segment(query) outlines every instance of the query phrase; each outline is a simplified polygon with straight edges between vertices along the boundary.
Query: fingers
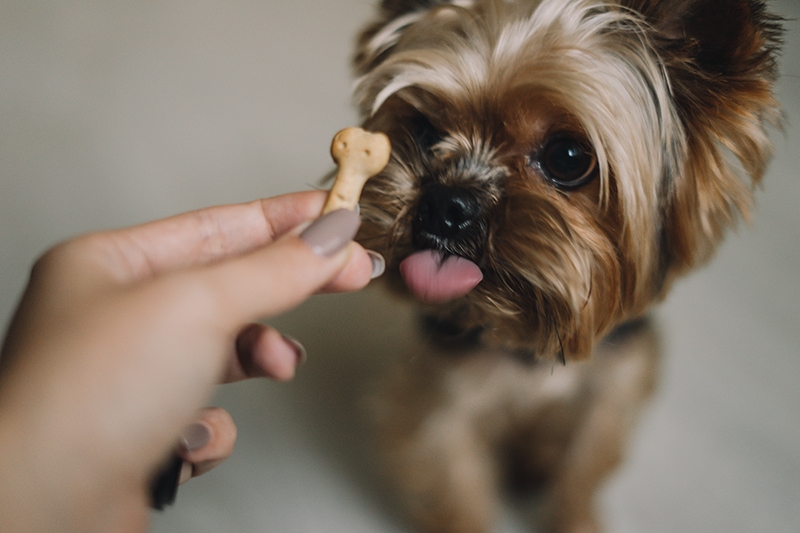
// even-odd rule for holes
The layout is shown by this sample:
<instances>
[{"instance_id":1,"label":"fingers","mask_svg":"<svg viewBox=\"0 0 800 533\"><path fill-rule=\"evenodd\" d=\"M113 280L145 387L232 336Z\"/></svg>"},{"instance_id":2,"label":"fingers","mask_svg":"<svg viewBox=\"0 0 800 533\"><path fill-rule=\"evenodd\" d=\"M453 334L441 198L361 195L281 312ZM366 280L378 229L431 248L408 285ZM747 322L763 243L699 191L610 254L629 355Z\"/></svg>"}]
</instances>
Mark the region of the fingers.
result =
<instances>
[{"instance_id":1,"label":"fingers","mask_svg":"<svg viewBox=\"0 0 800 533\"><path fill-rule=\"evenodd\" d=\"M237 336L235 344L236 357L231 359L222 382L227 383L255 377L268 377L282 382L294 378L296 367L305 362L307 355L304 347L296 340L282 334L271 327L257 323L252 323L245 327ZM326 292L353 291L362 288L368 281L382 274L385 268L385 261L379 254L368 252L364 254L354 254L354 257L336 277L322 289Z\"/></svg>"},{"instance_id":2,"label":"fingers","mask_svg":"<svg viewBox=\"0 0 800 533\"><path fill-rule=\"evenodd\" d=\"M372 280L382 275L385 270L385 260L381 255L374 251L368 250L362 253L360 249L357 253L353 253L350 259L342 270L327 284L321 290L321 292L329 293L348 292L359 290L363 288Z\"/></svg>"},{"instance_id":3,"label":"fingers","mask_svg":"<svg viewBox=\"0 0 800 533\"><path fill-rule=\"evenodd\" d=\"M128 284L184 269L212 265L227 259L236 259L264 247L294 228L318 216L326 194L320 190L285 195L243 204L212 207L121 230L86 235L51 250L47 257L60 257L70 264L80 264L80 272L96 275L94 279L103 279L109 275L115 283ZM381 274L385 264L382 257L373 251L367 255L360 252L353 255L340 274L321 289L325 292L343 292L361 289L373 278Z\"/></svg>"},{"instance_id":4,"label":"fingers","mask_svg":"<svg viewBox=\"0 0 800 533\"><path fill-rule=\"evenodd\" d=\"M123 274L126 281L137 281L163 273L185 268L210 264L223 259L247 253L264 246L303 222L318 216L326 194L318 190L284 195L242 204L211 207L126 229L93 235L94 239L106 248L106 257L111 268Z\"/></svg>"},{"instance_id":5,"label":"fingers","mask_svg":"<svg viewBox=\"0 0 800 533\"><path fill-rule=\"evenodd\" d=\"M297 367L306 360L306 351L298 341L283 335L271 327L259 324L250 324L239 335L236 340L236 357L231 359L228 370L222 382L228 383L254 377L269 377L282 382L293 378Z\"/></svg>"},{"instance_id":6,"label":"fingers","mask_svg":"<svg viewBox=\"0 0 800 533\"><path fill-rule=\"evenodd\" d=\"M250 254L196 271L188 280L192 288L206 288L214 297L215 314L230 327L276 315L293 307L329 284L337 285L336 278L342 275L338 285L364 286L371 278L372 262L362 247L352 242L360 223L358 215L349 211L336 211L318 219L298 236L291 233L270 245Z\"/></svg>"},{"instance_id":7,"label":"fingers","mask_svg":"<svg viewBox=\"0 0 800 533\"><path fill-rule=\"evenodd\" d=\"M184 460L184 466L179 483L183 483L210 470L224 461L232 454L237 436L237 428L229 413L221 408L207 408L202 411L199 419L193 424L184 430L181 440L181 445L178 453Z\"/></svg>"}]
</instances>

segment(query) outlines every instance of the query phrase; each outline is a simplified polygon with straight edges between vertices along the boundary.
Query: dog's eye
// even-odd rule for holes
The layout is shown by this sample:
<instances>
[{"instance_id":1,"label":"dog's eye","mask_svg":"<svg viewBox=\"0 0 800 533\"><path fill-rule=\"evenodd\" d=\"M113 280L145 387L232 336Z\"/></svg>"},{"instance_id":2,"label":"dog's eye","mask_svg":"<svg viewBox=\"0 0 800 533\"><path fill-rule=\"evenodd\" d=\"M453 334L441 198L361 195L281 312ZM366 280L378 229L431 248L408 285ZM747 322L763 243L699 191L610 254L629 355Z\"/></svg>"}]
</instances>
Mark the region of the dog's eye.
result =
<instances>
[{"instance_id":1,"label":"dog's eye","mask_svg":"<svg viewBox=\"0 0 800 533\"><path fill-rule=\"evenodd\" d=\"M534 162L549 180L558 187L569 189L576 188L592 180L597 172L596 159L592 150L586 147L585 143L571 137L556 137L548 142L538 153L534 154Z\"/></svg>"},{"instance_id":2,"label":"dog's eye","mask_svg":"<svg viewBox=\"0 0 800 533\"><path fill-rule=\"evenodd\" d=\"M420 114L414 120L412 128L417 146L426 151L430 150L434 145L441 141L443 136L439 130L432 124L428 118Z\"/></svg>"}]
</instances>

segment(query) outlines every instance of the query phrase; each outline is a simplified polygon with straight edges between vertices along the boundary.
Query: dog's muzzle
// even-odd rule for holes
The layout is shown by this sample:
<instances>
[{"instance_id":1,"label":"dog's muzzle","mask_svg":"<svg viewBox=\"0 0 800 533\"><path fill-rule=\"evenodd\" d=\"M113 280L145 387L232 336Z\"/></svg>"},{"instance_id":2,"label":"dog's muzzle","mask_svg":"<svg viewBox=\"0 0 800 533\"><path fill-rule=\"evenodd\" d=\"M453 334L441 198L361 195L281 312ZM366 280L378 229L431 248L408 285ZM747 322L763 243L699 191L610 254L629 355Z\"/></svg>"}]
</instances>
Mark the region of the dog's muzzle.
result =
<instances>
[{"instance_id":1,"label":"dog's muzzle","mask_svg":"<svg viewBox=\"0 0 800 533\"><path fill-rule=\"evenodd\" d=\"M484 278L478 264L485 239L485 225L482 221L480 200L474 192L464 187L435 184L428 187L421 195L412 226L414 247L417 251L400 263L400 272L410 292L423 301L431 303L442 303L466 295Z\"/></svg>"},{"instance_id":2,"label":"dog's muzzle","mask_svg":"<svg viewBox=\"0 0 800 533\"><path fill-rule=\"evenodd\" d=\"M473 260L477 260L477 253L482 247L484 236L483 225L481 221L481 208L479 200L475 193L466 188L458 186L449 186L436 184L427 188L420 198L412 227L413 235L413 244L416 249L432 249L443 253L468 257Z\"/></svg>"}]
</instances>

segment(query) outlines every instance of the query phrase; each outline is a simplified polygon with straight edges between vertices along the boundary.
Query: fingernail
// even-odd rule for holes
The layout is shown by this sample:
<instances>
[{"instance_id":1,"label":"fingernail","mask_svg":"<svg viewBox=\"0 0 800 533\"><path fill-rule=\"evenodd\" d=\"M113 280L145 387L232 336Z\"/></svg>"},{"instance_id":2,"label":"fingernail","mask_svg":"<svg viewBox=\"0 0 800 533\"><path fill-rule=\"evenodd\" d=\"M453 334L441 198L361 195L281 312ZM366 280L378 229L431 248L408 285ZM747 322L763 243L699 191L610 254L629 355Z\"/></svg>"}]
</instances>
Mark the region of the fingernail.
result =
<instances>
[{"instance_id":1,"label":"fingernail","mask_svg":"<svg viewBox=\"0 0 800 533\"><path fill-rule=\"evenodd\" d=\"M296 355L297 361L296 365L298 366L304 363L307 359L307 352L303 345L297 340L291 337L286 335L282 335L284 340L294 349Z\"/></svg>"},{"instance_id":2,"label":"fingernail","mask_svg":"<svg viewBox=\"0 0 800 533\"><path fill-rule=\"evenodd\" d=\"M211 440L211 434L209 429L204 424L198 423L194 423L186 428L182 433L180 442L182 447L187 451L192 452L200 449L206 445Z\"/></svg>"},{"instance_id":3,"label":"fingernail","mask_svg":"<svg viewBox=\"0 0 800 533\"><path fill-rule=\"evenodd\" d=\"M335 254L346 246L355 236L360 225L360 216L353 211L341 209L329 213L320 217L301 233L300 238L318 255L328 257Z\"/></svg>"},{"instance_id":4,"label":"fingernail","mask_svg":"<svg viewBox=\"0 0 800 533\"><path fill-rule=\"evenodd\" d=\"M367 253L371 260L372 264L372 270L371 279L375 279L382 275L385 272L386 264L384 257L380 254L372 250L367 250Z\"/></svg>"}]
</instances>

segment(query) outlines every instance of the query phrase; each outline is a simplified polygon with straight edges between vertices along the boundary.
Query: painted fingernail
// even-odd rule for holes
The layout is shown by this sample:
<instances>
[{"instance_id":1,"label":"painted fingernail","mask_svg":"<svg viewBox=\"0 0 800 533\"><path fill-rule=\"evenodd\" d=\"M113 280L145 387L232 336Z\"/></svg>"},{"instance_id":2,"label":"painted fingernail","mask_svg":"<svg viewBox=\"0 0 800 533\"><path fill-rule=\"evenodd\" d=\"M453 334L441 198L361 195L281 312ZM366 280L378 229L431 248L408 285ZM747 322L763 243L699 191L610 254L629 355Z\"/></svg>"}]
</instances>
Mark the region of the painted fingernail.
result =
<instances>
[{"instance_id":1,"label":"painted fingernail","mask_svg":"<svg viewBox=\"0 0 800 533\"><path fill-rule=\"evenodd\" d=\"M318 255L328 257L335 254L346 246L355 236L360 225L360 216L353 211L341 209L329 213L320 217L301 233L300 238Z\"/></svg>"},{"instance_id":2,"label":"painted fingernail","mask_svg":"<svg viewBox=\"0 0 800 533\"><path fill-rule=\"evenodd\" d=\"M307 359L307 352L303 345L297 340L287 335L283 335L283 339L294 349L296 355L297 361L297 366L302 365Z\"/></svg>"},{"instance_id":3,"label":"painted fingernail","mask_svg":"<svg viewBox=\"0 0 800 533\"><path fill-rule=\"evenodd\" d=\"M372 250L367 250L367 253L372 263L372 270L371 279L375 279L382 275L385 272L386 264L384 257L380 254Z\"/></svg>"},{"instance_id":4,"label":"painted fingernail","mask_svg":"<svg viewBox=\"0 0 800 533\"><path fill-rule=\"evenodd\" d=\"M202 448L209 443L211 436L210 430L203 424L199 423L195 423L185 428L181 436L180 444L186 451L191 452L198 450Z\"/></svg>"}]
</instances>

